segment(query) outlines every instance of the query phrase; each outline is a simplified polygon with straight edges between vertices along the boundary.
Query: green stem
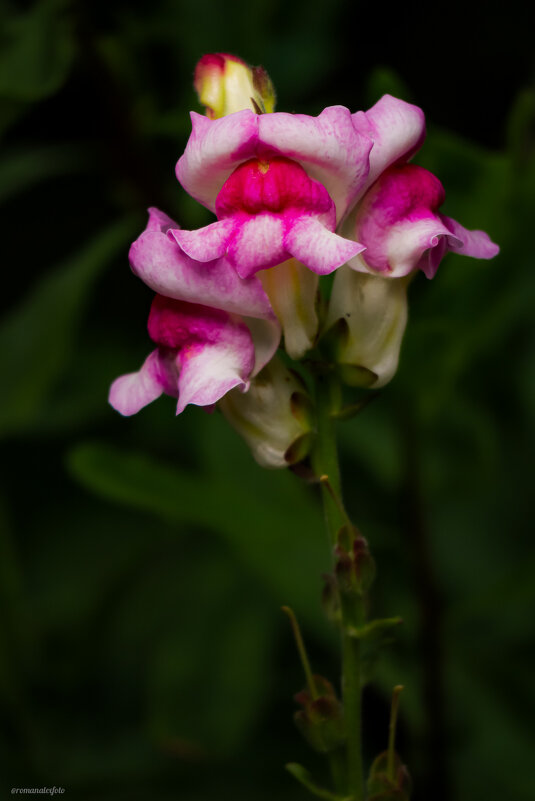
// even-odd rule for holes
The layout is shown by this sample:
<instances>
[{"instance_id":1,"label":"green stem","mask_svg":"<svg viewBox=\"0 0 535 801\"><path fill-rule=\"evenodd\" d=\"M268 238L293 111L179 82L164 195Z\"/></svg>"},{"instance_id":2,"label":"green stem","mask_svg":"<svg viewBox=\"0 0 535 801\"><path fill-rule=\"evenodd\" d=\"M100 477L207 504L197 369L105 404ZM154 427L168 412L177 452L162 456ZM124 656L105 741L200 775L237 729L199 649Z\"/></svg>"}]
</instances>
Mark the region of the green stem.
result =
<instances>
[{"instance_id":1,"label":"green stem","mask_svg":"<svg viewBox=\"0 0 535 801\"><path fill-rule=\"evenodd\" d=\"M347 786L347 777L345 753L342 748L329 753L329 764L333 786L336 792L345 794Z\"/></svg>"},{"instance_id":2,"label":"green stem","mask_svg":"<svg viewBox=\"0 0 535 801\"><path fill-rule=\"evenodd\" d=\"M361 702L361 641L344 632L342 646L343 703L347 729L347 755L348 789L354 801L363 801L363 776L361 722L362 709Z\"/></svg>"},{"instance_id":3,"label":"green stem","mask_svg":"<svg viewBox=\"0 0 535 801\"><path fill-rule=\"evenodd\" d=\"M364 611L362 602L358 603L353 599L350 604L342 603L342 688L344 711L347 729L347 748L346 755L347 777L347 789L353 801L363 801L364 795L361 731L361 644L358 638L349 635L349 628L359 628L364 622ZM326 376L318 376L316 384L317 432L316 443L312 456L312 466L318 478L328 476L328 481L322 480L322 491L326 524L332 546L336 544L337 532L348 520L341 497L341 487L336 438L335 423L332 413L336 405L338 386Z\"/></svg>"},{"instance_id":4,"label":"green stem","mask_svg":"<svg viewBox=\"0 0 535 801\"><path fill-rule=\"evenodd\" d=\"M334 548L338 529L347 522L341 502L337 502L336 497L340 498L341 488L336 439L335 421L332 417L331 410L335 400L337 386L327 377L322 375L317 378L316 387L317 421L316 441L312 456L312 465L318 479L322 479L322 493L326 525L331 544Z\"/></svg>"}]
</instances>

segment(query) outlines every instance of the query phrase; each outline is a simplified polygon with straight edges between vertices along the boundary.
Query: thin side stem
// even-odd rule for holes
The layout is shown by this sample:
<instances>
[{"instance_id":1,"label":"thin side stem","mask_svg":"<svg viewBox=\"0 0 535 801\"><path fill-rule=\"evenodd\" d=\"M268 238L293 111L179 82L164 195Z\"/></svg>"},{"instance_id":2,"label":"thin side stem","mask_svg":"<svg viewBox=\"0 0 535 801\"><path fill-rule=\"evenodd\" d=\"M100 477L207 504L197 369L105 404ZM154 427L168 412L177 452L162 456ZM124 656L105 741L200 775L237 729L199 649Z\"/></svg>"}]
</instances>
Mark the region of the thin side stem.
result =
<instances>
[{"instance_id":1,"label":"thin side stem","mask_svg":"<svg viewBox=\"0 0 535 801\"><path fill-rule=\"evenodd\" d=\"M319 696L312 671L302 636L301 631L294 612L289 606L283 606L282 611L289 617L296 644L311 697L315 701Z\"/></svg>"},{"instance_id":2,"label":"thin side stem","mask_svg":"<svg viewBox=\"0 0 535 801\"><path fill-rule=\"evenodd\" d=\"M395 742L400 693L404 689L402 685L398 685L394 688L392 696L391 713L389 727L389 734L387 756L387 775L390 780L394 782L395 762Z\"/></svg>"}]
</instances>

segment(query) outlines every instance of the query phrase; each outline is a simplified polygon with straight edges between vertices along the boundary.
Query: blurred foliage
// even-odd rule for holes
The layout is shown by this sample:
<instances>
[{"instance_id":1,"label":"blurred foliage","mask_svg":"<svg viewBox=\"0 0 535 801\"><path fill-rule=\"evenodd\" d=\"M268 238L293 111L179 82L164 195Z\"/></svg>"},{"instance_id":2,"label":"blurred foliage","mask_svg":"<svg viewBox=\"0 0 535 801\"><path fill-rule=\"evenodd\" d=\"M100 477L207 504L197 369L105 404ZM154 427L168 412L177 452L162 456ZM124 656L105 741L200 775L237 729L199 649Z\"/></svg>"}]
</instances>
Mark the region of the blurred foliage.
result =
<instances>
[{"instance_id":1,"label":"blurred foliage","mask_svg":"<svg viewBox=\"0 0 535 801\"><path fill-rule=\"evenodd\" d=\"M230 4L156 1L150 4L42 0L3 4L0 49L0 200L3 216L3 315L0 332L5 377L0 402L0 429L4 452L0 511L0 768L3 789L59 784L75 799L299 799L307 796L283 771L285 761L311 762L291 723L292 696L304 683L280 604L289 604L298 612L316 670L337 679L337 641L321 614L321 576L330 563L317 492L290 473L261 471L220 415L192 408L175 421L172 399L163 399L132 419L120 419L106 404L107 386L116 375L136 368L147 351L145 324L151 293L127 273L127 245L143 227L146 206L159 205L190 228L208 219L175 182L173 167L188 137L193 64L204 51L227 50L268 68L279 91L279 109L315 113L329 103L365 108L386 91L419 103L429 112L429 136L417 161L437 173L447 188L446 212L467 226L486 229L503 250L490 264L449 256L432 283L420 276L411 287L411 318L397 378L359 418L344 424L341 441L347 505L371 543L380 570L373 601L376 615L401 614L405 626L373 666L373 683L364 695L367 759L385 747L390 689L403 682L399 749L415 780L415 799L473 801L533 799L533 643L535 549L530 531L535 373L533 211L535 207L535 92L530 83L529 26L514 25L515 14L482 17L465 6L454 57L422 70L422 40L429 22L398 11L387 21L381 9L357 9L346 1L283 4L281 0Z\"/></svg>"}]
</instances>

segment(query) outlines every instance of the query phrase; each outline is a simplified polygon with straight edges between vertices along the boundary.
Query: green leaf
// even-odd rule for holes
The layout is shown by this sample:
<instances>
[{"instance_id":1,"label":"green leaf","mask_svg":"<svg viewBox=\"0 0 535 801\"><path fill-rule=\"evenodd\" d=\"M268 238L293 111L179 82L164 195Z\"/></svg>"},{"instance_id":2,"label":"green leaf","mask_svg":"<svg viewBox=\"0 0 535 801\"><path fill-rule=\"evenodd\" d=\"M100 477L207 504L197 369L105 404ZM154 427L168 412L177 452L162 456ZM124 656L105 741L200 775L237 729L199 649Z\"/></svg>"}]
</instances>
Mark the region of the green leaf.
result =
<instances>
[{"instance_id":1,"label":"green leaf","mask_svg":"<svg viewBox=\"0 0 535 801\"><path fill-rule=\"evenodd\" d=\"M239 444L223 419L213 417L205 422L214 465L232 452L232 471L228 466L196 475L166 465L143 453L125 450L102 444L83 444L71 451L68 457L69 468L78 480L96 493L134 508L141 509L178 523L193 523L219 533L275 595L277 604L291 605L303 621L328 639L332 637L324 621L319 624L321 575L329 565L329 555L322 529L318 500L287 471L265 471L255 467L247 450L243 448L244 462L240 462L237 450L231 451L232 443ZM229 438L231 447L219 447Z\"/></svg>"},{"instance_id":2,"label":"green leaf","mask_svg":"<svg viewBox=\"0 0 535 801\"><path fill-rule=\"evenodd\" d=\"M0 52L0 97L29 102L40 100L56 92L66 79L75 53L75 44L70 21L64 0L38 0L26 13L12 16L3 21L4 44Z\"/></svg>"},{"instance_id":3,"label":"green leaf","mask_svg":"<svg viewBox=\"0 0 535 801\"><path fill-rule=\"evenodd\" d=\"M6 380L0 400L0 436L20 431L31 425L36 418L45 398L59 377L74 350L74 334L88 301L95 281L111 259L126 246L133 233L132 221L128 218L115 223L96 236L75 256L42 279L0 325L0 350L3 354L3 373Z\"/></svg>"},{"instance_id":4,"label":"green leaf","mask_svg":"<svg viewBox=\"0 0 535 801\"><path fill-rule=\"evenodd\" d=\"M197 566L196 585L190 591L193 598L211 573L226 568L230 586L218 595L210 593L210 604L204 604L201 609L191 610L186 596L177 607L174 631L157 644L150 657L149 700L150 727L155 740L164 745L176 742L189 743L191 749L228 754L238 749L257 718L267 692L266 671L270 661L275 618L272 610L259 598L253 587L240 577L236 565L220 559L218 564L208 565L211 569L199 571Z\"/></svg>"},{"instance_id":5,"label":"green leaf","mask_svg":"<svg viewBox=\"0 0 535 801\"><path fill-rule=\"evenodd\" d=\"M19 149L6 153L0 161L0 202L4 202L14 195L24 191L41 181L54 176L91 168L91 163L88 159L88 151L78 146L55 145L38 147L23 150Z\"/></svg>"}]
</instances>

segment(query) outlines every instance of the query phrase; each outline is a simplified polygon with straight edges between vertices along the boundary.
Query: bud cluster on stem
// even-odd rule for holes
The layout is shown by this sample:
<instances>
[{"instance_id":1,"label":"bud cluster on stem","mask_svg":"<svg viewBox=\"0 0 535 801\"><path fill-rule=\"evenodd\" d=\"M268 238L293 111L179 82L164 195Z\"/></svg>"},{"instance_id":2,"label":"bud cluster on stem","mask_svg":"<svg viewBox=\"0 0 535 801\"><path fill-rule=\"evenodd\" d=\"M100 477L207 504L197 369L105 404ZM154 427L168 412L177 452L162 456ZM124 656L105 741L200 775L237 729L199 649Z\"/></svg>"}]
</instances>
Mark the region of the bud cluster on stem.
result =
<instances>
[{"instance_id":1,"label":"bud cluster on stem","mask_svg":"<svg viewBox=\"0 0 535 801\"><path fill-rule=\"evenodd\" d=\"M366 549L362 550L363 540L352 525L343 506L337 451L335 425L332 415L333 407L338 399L339 393L332 377L327 378L319 376L316 383L317 445L312 454L312 465L318 475L328 477L322 481L322 490L327 527L335 556L335 589L338 595L342 636L342 695L346 735L346 767L347 783L346 790L354 801L363 801L363 776L361 730L361 642L349 633L350 628L364 625L364 587L361 578L362 556Z\"/></svg>"},{"instance_id":2,"label":"bud cluster on stem","mask_svg":"<svg viewBox=\"0 0 535 801\"><path fill-rule=\"evenodd\" d=\"M326 577L326 590L324 597L330 618L340 626L342 645L342 702L338 700L332 684L326 679L312 674L302 637L293 613L291 618L308 685L295 699L304 707L295 716L297 726L312 748L330 758L334 792L318 787L304 769L294 764L287 767L313 794L336 801L360 801L383 798L382 792L408 792L408 774L394 750L394 744L399 688L395 691L386 762L387 768L384 774L382 754L375 761L367 784L370 795L365 795L364 771L362 756L362 651L365 641L400 623L399 617L366 622L366 597L375 577L375 564L366 540L349 518L343 503L337 455L335 419L341 395L336 379L320 370L315 382L316 437L311 456L312 467L322 488L326 521L334 556L334 572ZM399 798L409 799L407 793Z\"/></svg>"}]
</instances>

